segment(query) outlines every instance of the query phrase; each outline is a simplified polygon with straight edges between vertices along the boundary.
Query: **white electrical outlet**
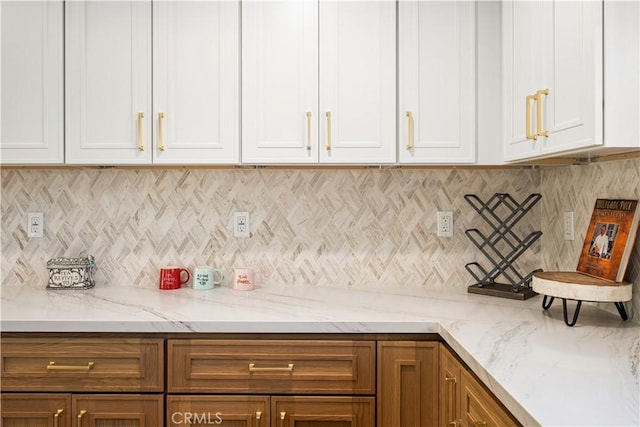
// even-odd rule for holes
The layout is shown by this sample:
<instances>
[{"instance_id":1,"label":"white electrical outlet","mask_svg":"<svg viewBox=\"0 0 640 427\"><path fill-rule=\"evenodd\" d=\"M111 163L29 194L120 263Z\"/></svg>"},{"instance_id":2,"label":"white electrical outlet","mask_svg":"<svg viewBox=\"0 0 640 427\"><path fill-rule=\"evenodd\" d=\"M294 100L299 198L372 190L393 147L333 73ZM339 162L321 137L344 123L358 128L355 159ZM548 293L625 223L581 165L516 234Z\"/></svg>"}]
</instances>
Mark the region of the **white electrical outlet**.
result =
<instances>
[{"instance_id":1,"label":"white electrical outlet","mask_svg":"<svg viewBox=\"0 0 640 427\"><path fill-rule=\"evenodd\" d=\"M33 237L42 238L44 231L44 216L42 212L30 212L27 216L27 237Z\"/></svg>"},{"instance_id":2,"label":"white electrical outlet","mask_svg":"<svg viewBox=\"0 0 640 427\"><path fill-rule=\"evenodd\" d=\"M564 211L564 240L574 240L574 211Z\"/></svg>"},{"instance_id":3,"label":"white electrical outlet","mask_svg":"<svg viewBox=\"0 0 640 427\"><path fill-rule=\"evenodd\" d=\"M453 237L453 211L437 211L437 236L442 237Z\"/></svg>"},{"instance_id":4,"label":"white electrical outlet","mask_svg":"<svg viewBox=\"0 0 640 427\"><path fill-rule=\"evenodd\" d=\"M250 237L249 216L249 212L234 212L233 217L234 237Z\"/></svg>"}]
</instances>

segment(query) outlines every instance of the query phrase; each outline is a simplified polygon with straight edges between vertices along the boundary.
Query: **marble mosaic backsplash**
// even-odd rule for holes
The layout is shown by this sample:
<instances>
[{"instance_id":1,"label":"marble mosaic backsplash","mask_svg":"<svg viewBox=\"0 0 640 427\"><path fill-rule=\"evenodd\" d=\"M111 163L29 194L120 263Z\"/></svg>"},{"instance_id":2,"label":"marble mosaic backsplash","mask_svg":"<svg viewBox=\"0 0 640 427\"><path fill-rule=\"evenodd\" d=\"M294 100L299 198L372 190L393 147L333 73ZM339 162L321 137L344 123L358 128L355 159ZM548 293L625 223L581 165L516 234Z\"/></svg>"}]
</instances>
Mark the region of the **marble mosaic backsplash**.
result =
<instances>
[{"instance_id":1,"label":"marble mosaic backsplash","mask_svg":"<svg viewBox=\"0 0 640 427\"><path fill-rule=\"evenodd\" d=\"M112 169L2 169L1 230L2 283L44 287L48 279L46 260L61 256L94 255L98 266L95 272L96 286L122 285L157 287L159 267L170 265L188 266L209 265L225 270L224 286L228 286L235 267L252 267L258 271L262 287L274 284L375 287L390 284L435 288L466 287L474 282L463 266L472 260L488 266L480 252L470 243L463 230L485 225L462 196L471 192L485 199L497 192L507 192L520 201L541 188L540 171L531 169L470 170L466 169ZM454 210L454 238L442 238L435 236L437 210ZM232 219L234 211L250 211L251 238L233 238ZM44 238L27 238L26 227L27 212L44 211L45 223ZM519 224L516 231L523 236L540 229L542 209L541 202ZM527 272L542 266L539 241L519 261L517 268Z\"/></svg>"},{"instance_id":2,"label":"marble mosaic backsplash","mask_svg":"<svg viewBox=\"0 0 640 427\"><path fill-rule=\"evenodd\" d=\"M548 271L575 271L596 199L601 198L640 199L640 158L611 162L595 163L588 165L541 169L542 193L542 259L543 268ZM640 321L640 234L634 246L626 273L625 280L633 283L633 309L635 314L634 321ZM563 211L574 211L575 233L575 241L565 241L563 237ZM601 308L617 313L613 304L600 304Z\"/></svg>"}]
</instances>

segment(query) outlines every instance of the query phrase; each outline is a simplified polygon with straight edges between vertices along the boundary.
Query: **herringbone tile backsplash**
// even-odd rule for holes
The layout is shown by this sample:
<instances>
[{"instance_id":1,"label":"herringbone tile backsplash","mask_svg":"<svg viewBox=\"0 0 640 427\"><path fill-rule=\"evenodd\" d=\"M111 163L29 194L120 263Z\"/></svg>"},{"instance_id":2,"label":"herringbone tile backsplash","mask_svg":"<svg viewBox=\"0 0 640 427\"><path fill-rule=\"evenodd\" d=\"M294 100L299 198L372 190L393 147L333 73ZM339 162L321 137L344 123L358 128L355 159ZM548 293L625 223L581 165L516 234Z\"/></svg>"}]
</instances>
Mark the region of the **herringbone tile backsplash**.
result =
<instances>
[{"instance_id":1,"label":"herringbone tile backsplash","mask_svg":"<svg viewBox=\"0 0 640 427\"><path fill-rule=\"evenodd\" d=\"M543 233L542 254L542 263L546 271L574 271L577 266L580 253L596 199L603 198L640 199L640 158L620 161L597 163L587 165L542 169L542 229ZM635 243L627 269L625 279L633 284L633 306L636 321L639 321L640 305L640 234ZM574 211L575 233L575 240L566 242L563 238L563 211ZM613 304L602 304L602 308L615 312Z\"/></svg>"},{"instance_id":2,"label":"herringbone tile backsplash","mask_svg":"<svg viewBox=\"0 0 640 427\"><path fill-rule=\"evenodd\" d=\"M473 282L463 265L474 260L485 264L483 257L462 232L465 228L483 227L483 222L462 197L472 192L485 199L497 192L505 192L520 200L541 189L540 170L385 169L339 169L329 170L285 169L6 169L2 171L1 215L2 283L44 287L48 279L46 261L54 257L93 254L97 261L96 286L121 285L157 287L159 267L170 265L211 265L225 270L227 287L234 267L251 266L259 271L263 287L275 284L354 286L382 286L390 284L436 288L465 287ZM454 210L455 237L450 238L435 237L437 210ZM249 211L252 237L241 239L232 236L232 215L234 211ZM42 211L45 216L45 238L28 238L26 232L27 212ZM518 231L523 236L540 228L542 207L540 202L519 224ZM540 241L521 260L518 267L524 271L541 267Z\"/></svg>"}]
</instances>

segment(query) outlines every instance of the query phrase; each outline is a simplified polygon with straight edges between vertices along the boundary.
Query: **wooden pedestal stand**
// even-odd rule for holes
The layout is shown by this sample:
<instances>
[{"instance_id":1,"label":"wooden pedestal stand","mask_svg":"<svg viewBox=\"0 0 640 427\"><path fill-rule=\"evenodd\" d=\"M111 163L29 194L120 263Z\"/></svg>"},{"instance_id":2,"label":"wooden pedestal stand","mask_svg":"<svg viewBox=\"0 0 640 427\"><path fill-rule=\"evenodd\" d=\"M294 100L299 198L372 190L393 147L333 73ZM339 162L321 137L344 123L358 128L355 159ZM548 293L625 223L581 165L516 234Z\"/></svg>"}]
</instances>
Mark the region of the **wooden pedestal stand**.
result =
<instances>
[{"instance_id":1,"label":"wooden pedestal stand","mask_svg":"<svg viewBox=\"0 0 640 427\"><path fill-rule=\"evenodd\" d=\"M623 302L632 300L632 283L617 283L575 272L538 272L533 275L532 286L534 291L543 295L542 308L548 310L556 297L562 298L564 321L570 327L575 325L583 301L596 302L613 302L623 320L627 320L628 318ZM572 320L568 320L567 299L578 301Z\"/></svg>"}]
</instances>

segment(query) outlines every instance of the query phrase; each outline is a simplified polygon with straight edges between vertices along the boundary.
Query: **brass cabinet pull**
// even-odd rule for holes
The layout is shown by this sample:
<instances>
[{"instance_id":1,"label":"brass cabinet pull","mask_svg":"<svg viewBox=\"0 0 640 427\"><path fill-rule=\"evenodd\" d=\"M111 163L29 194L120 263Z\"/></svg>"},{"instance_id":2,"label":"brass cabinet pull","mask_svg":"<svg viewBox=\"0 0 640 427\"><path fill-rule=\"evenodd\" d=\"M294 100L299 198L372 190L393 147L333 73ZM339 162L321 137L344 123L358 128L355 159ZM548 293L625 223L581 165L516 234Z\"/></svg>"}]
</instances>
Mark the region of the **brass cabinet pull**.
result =
<instances>
[{"instance_id":1,"label":"brass cabinet pull","mask_svg":"<svg viewBox=\"0 0 640 427\"><path fill-rule=\"evenodd\" d=\"M77 416L77 427L81 427L82 425L82 418L86 413L88 411L84 410L81 410L79 414Z\"/></svg>"},{"instance_id":2,"label":"brass cabinet pull","mask_svg":"<svg viewBox=\"0 0 640 427\"><path fill-rule=\"evenodd\" d=\"M536 95L527 95L526 100L526 139L537 140L537 135L532 133L532 118L531 103L536 100Z\"/></svg>"},{"instance_id":3,"label":"brass cabinet pull","mask_svg":"<svg viewBox=\"0 0 640 427\"><path fill-rule=\"evenodd\" d=\"M448 426L453 427L457 427L457 422L455 421L451 421L453 422L448 423Z\"/></svg>"},{"instance_id":4,"label":"brass cabinet pull","mask_svg":"<svg viewBox=\"0 0 640 427\"><path fill-rule=\"evenodd\" d=\"M456 383L456 378L454 377L445 376L445 382L451 382Z\"/></svg>"},{"instance_id":5,"label":"brass cabinet pull","mask_svg":"<svg viewBox=\"0 0 640 427\"><path fill-rule=\"evenodd\" d=\"M331 134L331 112L326 112L327 124L327 141L326 150L329 151L332 149Z\"/></svg>"},{"instance_id":6,"label":"brass cabinet pull","mask_svg":"<svg viewBox=\"0 0 640 427\"><path fill-rule=\"evenodd\" d=\"M262 412L260 411L256 411L255 418L256 416L256 427L258 427L260 426L260 422L262 414Z\"/></svg>"},{"instance_id":7,"label":"brass cabinet pull","mask_svg":"<svg viewBox=\"0 0 640 427\"><path fill-rule=\"evenodd\" d=\"M549 88L545 89L536 91L537 115L537 136L549 137L549 132L544 130L543 129L543 106L542 97L543 95L548 96L549 94Z\"/></svg>"},{"instance_id":8,"label":"brass cabinet pull","mask_svg":"<svg viewBox=\"0 0 640 427\"><path fill-rule=\"evenodd\" d=\"M164 112L160 112L159 114L158 112L158 140L159 150L165 152L166 148L164 144L164 128L163 123L166 116Z\"/></svg>"},{"instance_id":9,"label":"brass cabinet pull","mask_svg":"<svg viewBox=\"0 0 640 427\"><path fill-rule=\"evenodd\" d=\"M56 361L50 361L47 366L47 370L53 370L76 371L88 371L94 368L95 362L88 362L86 366L80 365L81 366L69 365L56 365Z\"/></svg>"},{"instance_id":10,"label":"brass cabinet pull","mask_svg":"<svg viewBox=\"0 0 640 427\"><path fill-rule=\"evenodd\" d=\"M59 416L63 413L63 409L58 409L54 415L54 427L59 427Z\"/></svg>"},{"instance_id":11,"label":"brass cabinet pull","mask_svg":"<svg viewBox=\"0 0 640 427\"><path fill-rule=\"evenodd\" d=\"M143 134L143 123L144 113L140 112L139 112L137 116L137 139L138 147L139 151L144 151Z\"/></svg>"},{"instance_id":12,"label":"brass cabinet pull","mask_svg":"<svg viewBox=\"0 0 640 427\"><path fill-rule=\"evenodd\" d=\"M407 149L411 151L414 147L414 121L413 114L410 110L406 114L406 115L408 119L408 134Z\"/></svg>"},{"instance_id":13,"label":"brass cabinet pull","mask_svg":"<svg viewBox=\"0 0 640 427\"><path fill-rule=\"evenodd\" d=\"M255 366L255 363L249 363L248 368L249 368L249 372L292 372L294 368L294 364L293 363L289 363L286 367L259 367Z\"/></svg>"},{"instance_id":14,"label":"brass cabinet pull","mask_svg":"<svg viewBox=\"0 0 640 427\"><path fill-rule=\"evenodd\" d=\"M284 427L284 421L286 416L286 412L280 412L280 417L281 427Z\"/></svg>"},{"instance_id":15,"label":"brass cabinet pull","mask_svg":"<svg viewBox=\"0 0 640 427\"><path fill-rule=\"evenodd\" d=\"M487 427L487 422L483 421L476 421L478 422L473 422L473 427Z\"/></svg>"},{"instance_id":16,"label":"brass cabinet pull","mask_svg":"<svg viewBox=\"0 0 640 427\"><path fill-rule=\"evenodd\" d=\"M307 143L306 148L309 152L311 149L311 123L312 113L310 112L306 112L307 124Z\"/></svg>"}]
</instances>

